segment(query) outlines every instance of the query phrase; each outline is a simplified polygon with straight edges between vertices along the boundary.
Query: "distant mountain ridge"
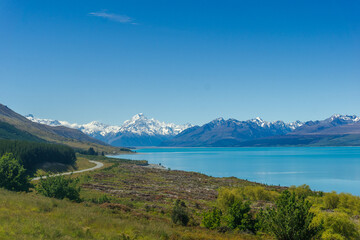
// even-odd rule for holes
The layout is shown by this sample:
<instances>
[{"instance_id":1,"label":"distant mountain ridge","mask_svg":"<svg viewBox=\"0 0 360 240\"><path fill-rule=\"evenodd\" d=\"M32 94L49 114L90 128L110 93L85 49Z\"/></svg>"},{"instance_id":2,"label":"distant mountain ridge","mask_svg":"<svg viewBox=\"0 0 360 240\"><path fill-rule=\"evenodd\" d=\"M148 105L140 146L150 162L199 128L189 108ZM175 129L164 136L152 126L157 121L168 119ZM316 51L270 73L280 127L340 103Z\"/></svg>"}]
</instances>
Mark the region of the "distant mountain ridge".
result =
<instances>
[{"instance_id":1,"label":"distant mountain ridge","mask_svg":"<svg viewBox=\"0 0 360 240\"><path fill-rule=\"evenodd\" d=\"M180 125L161 122L157 120L148 118L142 114L138 114L126 121L120 126L111 126L96 121L86 124L72 124L65 121L61 121L45 119L38 119L31 115L26 117L33 121L54 126L65 126L78 129L87 134L114 146L154 146L177 147L230 147L253 146L360 146L360 117L353 115L343 115L335 114L329 118L322 120L302 122L298 121L287 123L280 121L268 122L258 118L242 121L230 118L226 120L222 118L218 118L201 126L194 126L190 124Z\"/></svg>"},{"instance_id":2,"label":"distant mountain ridge","mask_svg":"<svg viewBox=\"0 0 360 240\"><path fill-rule=\"evenodd\" d=\"M199 147L216 147L269 146L360 146L360 118L354 115L343 115L335 114L329 118L321 121L316 121L285 123L282 121L268 122L264 121L260 118L244 121L239 121L235 119L231 119L225 120L221 118L216 119L202 126L195 126L184 131L168 141L164 141L161 145L166 146Z\"/></svg>"},{"instance_id":3,"label":"distant mountain ridge","mask_svg":"<svg viewBox=\"0 0 360 240\"><path fill-rule=\"evenodd\" d=\"M165 141L160 145L164 146L185 146L189 147L212 146L230 146L236 143L272 136L283 135L293 131L303 125L303 122L298 121L291 123L286 123L282 121L269 122L265 121L258 117L257 118L245 121L241 121L234 119L230 119L226 120L222 118L218 118L202 126L198 126L188 129L176 136L171 140Z\"/></svg>"},{"instance_id":4,"label":"distant mountain ridge","mask_svg":"<svg viewBox=\"0 0 360 240\"><path fill-rule=\"evenodd\" d=\"M62 121L47 119L43 119L37 118L30 114L25 117L31 121L52 126L65 126L71 128L77 129L95 138L103 141L114 146L157 146L162 142L171 138L186 129L193 126L190 124L178 125L170 123L161 122L152 118L147 118L144 114L140 113L134 116L129 120L125 121L121 126L103 124L97 121L95 121L85 124L70 123L66 121Z\"/></svg>"}]
</instances>

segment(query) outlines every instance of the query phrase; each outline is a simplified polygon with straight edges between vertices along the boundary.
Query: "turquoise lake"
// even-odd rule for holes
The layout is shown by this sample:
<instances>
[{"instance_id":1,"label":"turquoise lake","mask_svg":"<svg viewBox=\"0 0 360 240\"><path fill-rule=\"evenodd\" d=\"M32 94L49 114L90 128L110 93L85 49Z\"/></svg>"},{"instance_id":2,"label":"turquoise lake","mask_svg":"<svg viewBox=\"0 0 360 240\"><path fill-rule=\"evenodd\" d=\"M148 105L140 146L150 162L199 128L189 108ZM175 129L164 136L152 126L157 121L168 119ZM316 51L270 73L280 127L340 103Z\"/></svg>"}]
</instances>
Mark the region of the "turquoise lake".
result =
<instances>
[{"instance_id":1,"label":"turquoise lake","mask_svg":"<svg viewBox=\"0 0 360 240\"><path fill-rule=\"evenodd\" d=\"M360 196L360 147L276 147L274 148L147 148L135 150L140 154L120 155L116 157L138 160L147 160L151 163L155 164L159 164L172 169L198 172L217 177L227 177L234 176L240 178L262 183L285 186L307 184L313 189L328 192L334 190L338 192L346 192Z\"/></svg>"}]
</instances>

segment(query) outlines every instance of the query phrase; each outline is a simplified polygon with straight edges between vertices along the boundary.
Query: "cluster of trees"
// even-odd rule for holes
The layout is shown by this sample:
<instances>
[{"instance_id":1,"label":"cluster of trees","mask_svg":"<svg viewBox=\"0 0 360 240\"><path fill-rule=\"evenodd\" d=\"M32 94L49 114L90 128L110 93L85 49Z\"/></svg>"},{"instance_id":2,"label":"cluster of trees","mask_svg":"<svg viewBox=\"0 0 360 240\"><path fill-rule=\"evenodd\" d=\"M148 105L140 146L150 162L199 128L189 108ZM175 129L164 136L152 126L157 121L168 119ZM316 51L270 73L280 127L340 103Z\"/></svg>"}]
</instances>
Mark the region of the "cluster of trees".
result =
<instances>
[{"instance_id":1,"label":"cluster of trees","mask_svg":"<svg viewBox=\"0 0 360 240\"><path fill-rule=\"evenodd\" d=\"M0 187L13 191L29 191L31 186L29 174L40 164L46 162L56 162L66 164L74 164L76 160L75 151L71 148L66 146L47 143L43 143L11 140L0 140ZM77 184L72 179L68 180L61 178L49 178L49 180L42 180L37 188L40 193L54 197L58 197L65 193L68 195L63 196L73 200L79 200L79 191L73 187ZM52 196L50 193L45 193L51 190L55 195Z\"/></svg>"},{"instance_id":2,"label":"cluster of trees","mask_svg":"<svg viewBox=\"0 0 360 240\"><path fill-rule=\"evenodd\" d=\"M12 153L5 153L0 159L0 187L13 191L28 191L32 185L30 182L30 179L27 172L21 163L16 159ZM55 176L53 177L41 178L39 182L35 187L36 191L41 194L47 197L62 199L66 198L76 202L80 202L80 188L78 185L79 180L76 178L66 178L63 176Z\"/></svg>"},{"instance_id":3,"label":"cluster of trees","mask_svg":"<svg viewBox=\"0 0 360 240\"><path fill-rule=\"evenodd\" d=\"M74 164L76 160L76 156L74 150L70 147L62 145L46 143L29 142L25 141L4 140L0 140L0 156L1 156L7 153L12 153L15 158L23 165L26 170L33 170L36 166L45 162L56 162L70 165Z\"/></svg>"},{"instance_id":4,"label":"cluster of trees","mask_svg":"<svg viewBox=\"0 0 360 240\"><path fill-rule=\"evenodd\" d=\"M356 218L360 213L360 198L352 195L343 193L339 194L335 192L330 193L314 192L306 184L298 187L291 187L287 190L281 192L268 190L263 187L255 186L236 188L231 189L227 188L220 189L217 201L216 206L203 214L202 225L209 229L216 229L219 231L236 230L244 232L258 232L270 234L276 239L282 240L295 239L309 240L314 239L337 240L351 240L360 239L359 227L356 222ZM261 202L261 206L257 205Z\"/></svg>"},{"instance_id":5,"label":"cluster of trees","mask_svg":"<svg viewBox=\"0 0 360 240\"><path fill-rule=\"evenodd\" d=\"M231 193L231 191L222 191L218 199L218 205L220 208L215 207L204 214L202 223L206 228L213 229L219 228L223 221L225 226L229 229L255 233L259 231L267 232L275 236L275 238L281 240L296 239L300 239L304 240L311 239L318 235L323 226L319 225L311 225L314 215L310 210L312 204L304 198L297 195L295 192L291 193L287 189L278 196L274 207L262 208L259 212L251 211L251 202L248 200L244 200ZM266 198L270 197L272 193L261 196ZM258 187L253 190L256 192L260 190Z\"/></svg>"},{"instance_id":6,"label":"cluster of trees","mask_svg":"<svg viewBox=\"0 0 360 240\"><path fill-rule=\"evenodd\" d=\"M97 151L94 151L96 150L92 147L91 146L88 150L84 150L78 149L76 151L81 154L86 155L95 156L102 155L100 156L105 156L105 152L103 150L101 153Z\"/></svg>"}]
</instances>

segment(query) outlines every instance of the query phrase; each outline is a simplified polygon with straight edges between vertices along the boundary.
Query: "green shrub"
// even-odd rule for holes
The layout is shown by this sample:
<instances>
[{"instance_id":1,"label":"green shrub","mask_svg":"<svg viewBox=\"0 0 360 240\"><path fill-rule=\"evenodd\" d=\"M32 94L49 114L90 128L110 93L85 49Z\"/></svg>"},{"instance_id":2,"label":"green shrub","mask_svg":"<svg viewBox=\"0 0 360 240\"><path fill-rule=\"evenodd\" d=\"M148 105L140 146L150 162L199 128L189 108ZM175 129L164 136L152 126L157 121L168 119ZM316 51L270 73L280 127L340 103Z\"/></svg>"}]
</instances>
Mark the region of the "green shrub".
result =
<instances>
[{"instance_id":1,"label":"green shrub","mask_svg":"<svg viewBox=\"0 0 360 240\"><path fill-rule=\"evenodd\" d=\"M360 237L358 229L355 223L346 213L336 212L322 212L315 217L313 224L323 224L325 230L321 236L321 239L330 240L335 240L339 239L348 240L352 240L359 239Z\"/></svg>"},{"instance_id":2,"label":"green shrub","mask_svg":"<svg viewBox=\"0 0 360 240\"><path fill-rule=\"evenodd\" d=\"M316 195L316 193L312 191L308 185L304 184L303 185L297 186L290 186L289 191L292 192L293 192L299 197L307 198L307 197Z\"/></svg>"},{"instance_id":3,"label":"green shrub","mask_svg":"<svg viewBox=\"0 0 360 240\"><path fill-rule=\"evenodd\" d=\"M12 153L7 153L0 158L0 187L2 187L9 190L16 191L28 191L30 187L31 186L29 177L27 176L26 171L22 165L15 158Z\"/></svg>"},{"instance_id":4,"label":"green shrub","mask_svg":"<svg viewBox=\"0 0 360 240\"><path fill-rule=\"evenodd\" d=\"M220 209L216 208L211 209L213 210L209 210L209 211L204 213L203 216L202 222L205 227L209 229L215 229L219 227L220 226L222 213Z\"/></svg>"},{"instance_id":5,"label":"green shrub","mask_svg":"<svg viewBox=\"0 0 360 240\"><path fill-rule=\"evenodd\" d=\"M250 202L243 202L240 200L235 200L235 202L231 205L227 211L226 220L227 222L227 226L231 229L238 229L242 231L251 230L249 231L255 232L256 230L255 224L256 222L252 218L251 214L249 213L251 209L250 206Z\"/></svg>"},{"instance_id":6,"label":"green shrub","mask_svg":"<svg viewBox=\"0 0 360 240\"><path fill-rule=\"evenodd\" d=\"M339 197L339 203L337 207L339 209L351 215L360 215L360 197L345 193L342 193L338 195Z\"/></svg>"},{"instance_id":7,"label":"green shrub","mask_svg":"<svg viewBox=\"0 0 360 240\"><path fill-rule=\"evenodd\" d=\"M240 197L242 200L259 201L275 201L278 197L279 195L280 194L274 191L266 190L265 187L259 186L244 186L246 187L238 188L236 192Z\"/></svg>"},{"instance_id":8,"label":"green shrub","mask_svg":"<svg viewBox=\"0 0 360 240\"><path fill-rule=\"evenodd\" d=\"M337 208L340 201L340 199L338 195L334 191L330 193L329 193L324 196L324 205L325 209L333 209Z\"/></svg>"},{"instance_id":9,"label":"green shrub","mask_svg":"<svg viewBox=\"0 0 360 240\"><path fill-rule=\"evenodd\" d=\"M66 178L63 176L55 176L53 177L41 178L39 182L35 187L37 192L47 197L62 199L67 198L73 201L75 201L79 202L80 200L80 187L77 186L79 181L79 179Z\"/></svg>"},{"instance_id":10,"label":"green shrub","mask_svg":"<svg viewBox=\"0 0 360 240\"><path fill-rule=\"evenodd\" d=\"M265 187L259 186L244 186L246 187L234 188L220 188L219 190L219 194L217 199L217 203L219 208L224 211L236 201L234 200L238 200L261 201L274 201L278 198L279 194L278 192L274 191L266 190Z\"/></svg>"},{"instance_id":11,"label":"green shrub","mask_svg":"<svg viewBox=\"0 0 360 240\"><path fill-rule=\"evenodd\" d=\"M308 240L312 239L317 236L322 228L322 224L316 225L311 224L314 217L314 213L310 212L311 203L302 197L296 197L296 193L291 193L287 191L283 191L279 198L276 202L276 208L269 208L259 214L261 218L261 226L266 230L273 234L277 239L282 240L290 240L295 239Z\"/></svg>"},{"instance_id":12,"label":"green shrub","mask_svg":"<svg viewBox=\"0 0 360 240\"><path fill-rule=\"evenodd\" d=\"M172 218L173 223L185 226L188 224L190 219L187 210L187 208L184 202L180 200L176 200L175 204L172 211L171 220Z\"/></svg>"}]
</instances>

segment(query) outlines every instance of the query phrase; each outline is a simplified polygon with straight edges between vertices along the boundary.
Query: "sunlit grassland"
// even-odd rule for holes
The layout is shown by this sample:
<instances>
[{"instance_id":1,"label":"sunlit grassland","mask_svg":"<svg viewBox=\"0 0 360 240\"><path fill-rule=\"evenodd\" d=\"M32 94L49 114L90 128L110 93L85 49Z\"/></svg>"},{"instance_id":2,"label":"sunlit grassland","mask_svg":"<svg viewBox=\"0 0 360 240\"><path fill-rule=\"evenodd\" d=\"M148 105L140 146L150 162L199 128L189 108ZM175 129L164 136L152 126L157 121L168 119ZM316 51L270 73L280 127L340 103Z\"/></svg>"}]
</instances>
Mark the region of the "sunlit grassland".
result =
<instances>
[{"instance_id":1,"label":"sunlit grassland","mask_svg":"<svg viewBox=\"0 0 360 240\"><path fill-rule=\"evenodd\" d=\"M199 206L212 205L206 199L185 199L193 216L192 225L185 227L175 225L170 221L171 210L175 199L172 194L176 194L177 183L173 182L167 183L166 174L183 175L179 172L174 171L146 169L142 166L147 162L114 159L97 156L90 156L78 155L78 165L84 168L88 167L86 163L87 159L105 162L105 167L99 170L71 176L80 178L82 203L76 203L66 200L60 200L43 197L34 192L26 193L9 192L0 188L0 239L195 239L257 239L252 235L234 232L223 234L216 231L210 231L200 226L201 210ZM162 194L162 190L166 190L165 194L169 194L169 197L156 197ZM162 189L150 189L155 185L160 185ZM138 177L140 177L140 182L136 183ZM106 201L102 201L106 195ZM155 173L159 170L160 174Z\"/></svg>"},{"instance_id":2,"label":"sunlit grassland","mask_svg":"<svg viewBox=\"0 0 360 240\"><path fill-rule=\"evenodd\" d=\"M79 203L75 203L65 200L59 200L47 198L31 193L15 193L0 189L0 239L122 239L123 233L131 239L252 239L252 236L224 235L197 227L181 227L172 225L168 220L151 216L138 215L133 212L124 212L99 206L88 202Z\"/></svg>"}]
</instances>

